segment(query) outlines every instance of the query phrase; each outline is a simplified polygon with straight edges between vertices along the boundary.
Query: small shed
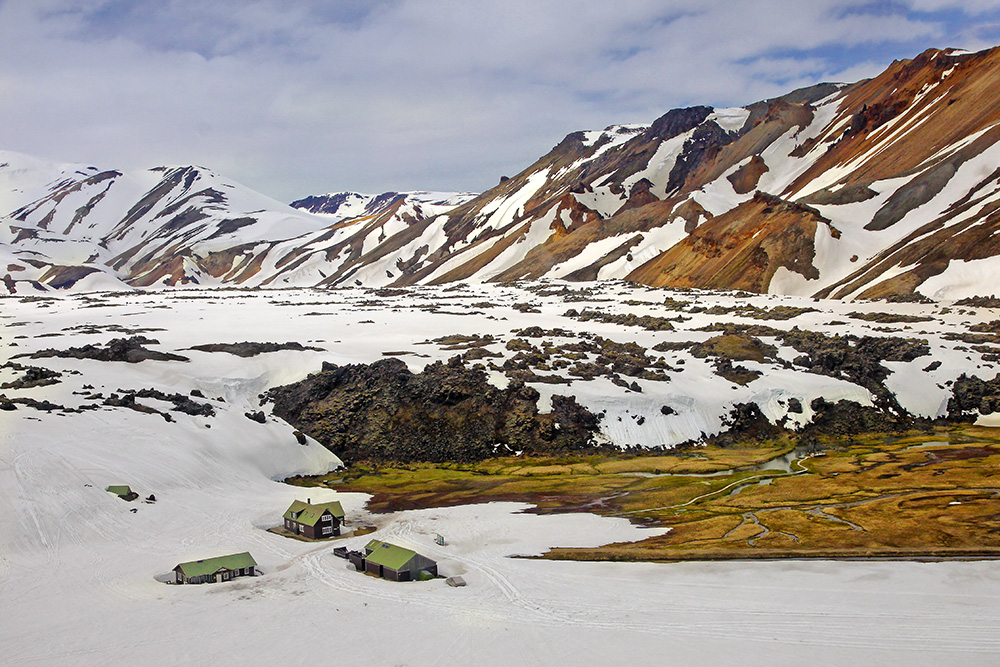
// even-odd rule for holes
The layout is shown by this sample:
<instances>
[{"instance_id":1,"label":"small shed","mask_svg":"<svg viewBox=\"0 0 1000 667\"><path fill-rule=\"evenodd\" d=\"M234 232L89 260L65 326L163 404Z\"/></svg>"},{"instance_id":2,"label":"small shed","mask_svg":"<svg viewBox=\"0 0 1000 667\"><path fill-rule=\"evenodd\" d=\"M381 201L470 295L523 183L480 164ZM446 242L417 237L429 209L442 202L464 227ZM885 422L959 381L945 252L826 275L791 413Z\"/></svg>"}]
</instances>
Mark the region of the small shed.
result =
<instances>
[{"instance_id":1,"label":"small shed","mask_svg":"<svg viewBox=\"0 0 1000 667\"><path fill-rule=\"evenodd\" d=\"M374 575L394 581L409 581L419 579L423 577L437 577L437 566L436 562L409 549L372 539L365 547L365 571Z\"/></svg>"},{"instance_id":2,"label":"small shed","mask_svg":"<svg viewBox=\"0 0 1000 667\"><path fill-rule=\"evenodd\" d=\"M106 491L115 495L116 495L124 500L129 501L133 500L139 497L138 493L134 492L128 485L111 485L106 488Z\"/></svg>"},{"instance_id":3,"label":"small shed","mask_svg":"<svg viewBox=\"0 0 1000 667\"><path fill-rule=\"evenodd\" d=\"M354 566L357 571L361 572L365 572L365 554L359 551L348 551L346 556L350 563Z\"/></svg>"},{"instance_id":4,"label":"small shed","mask_svg":"<svg viewBox=\"0 0 1000 667\"><path fill-rule=\"evenodd\" d=\"M306 502L295 500L283 516L284 528L294 533L303 535L312 539L321 539L340 535L340 526L344 522L345 514L340 502L333 502L313 505L308 498Z\"/></svg>"},{"instance_id":5,"label":"small shed","mask_svg":"<svg viewBox=\"0 0 1000 667\"><path fill-rule=\"evenodd\" d=\"M212 583L220 581L228 581L239 576L256 576L256 562L248 552L240 553L178 564L173 570L178 584L189 584Z\"/></svg>"}]
</instances>

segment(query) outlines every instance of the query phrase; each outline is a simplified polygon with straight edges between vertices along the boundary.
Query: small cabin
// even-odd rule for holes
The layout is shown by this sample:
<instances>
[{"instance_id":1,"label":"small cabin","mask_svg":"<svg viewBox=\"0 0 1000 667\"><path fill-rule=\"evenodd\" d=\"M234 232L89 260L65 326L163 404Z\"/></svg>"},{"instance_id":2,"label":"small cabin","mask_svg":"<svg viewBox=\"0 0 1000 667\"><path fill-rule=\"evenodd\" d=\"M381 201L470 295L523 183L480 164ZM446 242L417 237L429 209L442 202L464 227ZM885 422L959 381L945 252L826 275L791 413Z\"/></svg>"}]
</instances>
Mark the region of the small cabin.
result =
<instances>
[{"instance_id":1,"label":"small cabin","mask_svg":"<svg viewBox=\"0 0 1000 667\"><path fill-rule=\"evenodd\" d=\"M372 539L365 547L364 570L368 573L394 581L408 581L436 577L438 573L436 562L409 549Z\"/></svg>"},{"instance_id":2,"label":"small cabin","mask_svg":"<svg viewBox=\"0 0 1000 667\"><path fill-rule=\"evenodd\" d=\"M345 514L340 502L333 502L313 505L308 498L306 502L295 500L283 516L283 524L285 529L295 534L303 535L312 539L322 539L341 535L340 526L344 522Z\"/></svg>"},{"instance_id":3,"label":"small cabin","mask_svg":"<svg viewBox=\"0 0 1000 667\"><path fill-rule=\"evenodd\" d=\"M213 583L230 580L242 576L256 576L256 562L248 552L241 553L178 564L174 569L177 584L190 584Z\"/></svg>"},{"instance_id":4,"label":"small cabin","mask_svg":"<svg viewBox=\"0 0 1000 667\"><path fill-rule=\"evenodd\" d=\"M126 501L132 501L139 497L138 493L134 492L129 485L111 485L106 488L106 491L115 495Z\"/></svg>"}]
</instances>

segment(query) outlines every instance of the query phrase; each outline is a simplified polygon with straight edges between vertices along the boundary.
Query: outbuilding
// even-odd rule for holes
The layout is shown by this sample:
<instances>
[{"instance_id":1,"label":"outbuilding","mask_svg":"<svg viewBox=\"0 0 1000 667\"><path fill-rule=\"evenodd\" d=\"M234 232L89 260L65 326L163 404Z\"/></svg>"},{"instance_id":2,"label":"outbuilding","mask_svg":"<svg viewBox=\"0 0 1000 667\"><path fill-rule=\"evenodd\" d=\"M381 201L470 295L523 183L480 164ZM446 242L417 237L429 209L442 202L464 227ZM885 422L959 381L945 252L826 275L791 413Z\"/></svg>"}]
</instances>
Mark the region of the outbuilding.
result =
<instances>
[{"instance_id":1,"label":"outbuilding","mask_svg":"<svg viewBox=\"0 0 1000 667\"><path fill-rule=\"evenodd\" d=\"M432 578L437 576L437 566L436 562L411 550L392 544L372 539L365 547L364 570L371 574L394 581L408 581L426 578Z\"/></svg>"},{"instance_id":2,"label":"outbuilding","mask_svg":"<svg viewBox=\"0 0 1000 667\"><path fill-rule=\"evenodd\" d=\"M178 564L174 569L177 584L185 584L215 583L219 581L228 581L239 576L256 576L256 562L248 552L240 553Z\"/></svg>"},{"instance_id":3,"label":"outbuilding","mask_svg":"<svg viewBox=\"0 0 1000 667\"><path fill-rule=\"evenodd\" d=\"M128 485L111 485L106 488L106 491L115 495L127 501L132 501L139 497L138 493L134 492Z\"/></svg>"},{"instance_id":4,"label":"outbuilding","mask_svg":"<svg viewBox=\"0 0 1000 667\"><path fill-rule=\"evenodd\" d=\"M289 531L313 539L321 539L340 535L340 527L344 520L345 514L340 502L333 502L313 505L308 498L306 502L295 500L284 514L283 519L284 528Z\"/></svg>"}]
</instances>

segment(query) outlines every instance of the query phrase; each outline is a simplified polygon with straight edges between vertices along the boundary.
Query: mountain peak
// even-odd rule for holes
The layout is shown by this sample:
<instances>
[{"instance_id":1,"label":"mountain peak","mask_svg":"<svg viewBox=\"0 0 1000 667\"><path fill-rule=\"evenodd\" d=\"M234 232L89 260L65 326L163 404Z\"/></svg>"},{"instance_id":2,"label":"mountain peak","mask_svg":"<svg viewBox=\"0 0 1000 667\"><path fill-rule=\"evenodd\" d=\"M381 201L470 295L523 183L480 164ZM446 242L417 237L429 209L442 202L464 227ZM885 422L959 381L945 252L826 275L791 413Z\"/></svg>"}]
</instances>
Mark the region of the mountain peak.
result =
<instances>
[{"instance_id":1,"label":"mountain peak","mask_svg":"<svg viewBox=\"0 0 1000 667\"><path fill-rule=\"evenodd\" d=\"M0 228L0 249L22 272L3 284L56 284L45 276L79 275L49 269L74 266L137 286L168 284L329 285L361 283L374 286L476 280L629 278L653 284L716 287L845 298L920 293L939 298L970 296L988 289L1000 247L992 241L1000 220L1000 48L977 52L930 49L909 60L897 61L876 77L851 84L822 83L735 109L694 106L668 111L649 124L610 125L603 130L572 132L546 155L483 194L397 191L374 194L335 192L302 198L288 207L194 165L132 172L53 163L0 151L0 201L7 216Z\"/></svg>"}]
</instances>

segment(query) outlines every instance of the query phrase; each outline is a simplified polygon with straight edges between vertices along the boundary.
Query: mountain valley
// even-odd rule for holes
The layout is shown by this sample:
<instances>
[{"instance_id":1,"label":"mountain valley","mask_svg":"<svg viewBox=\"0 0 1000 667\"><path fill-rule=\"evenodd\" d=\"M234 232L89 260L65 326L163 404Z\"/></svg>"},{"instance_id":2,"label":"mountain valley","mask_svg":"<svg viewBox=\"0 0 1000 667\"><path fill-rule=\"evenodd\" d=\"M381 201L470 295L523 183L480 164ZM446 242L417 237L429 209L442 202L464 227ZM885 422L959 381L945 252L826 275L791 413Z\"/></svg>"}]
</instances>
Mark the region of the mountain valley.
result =
<instances>
[{"instance_id":1,"label":"mountain valley","mask_svg":"<svg viewBox=\"0 0 1000 667\"><path fill-rule=\"evenodd\" d=\"M1000 273L1000 47L984 51L930 50L857 84L824 83L738 108L674 108L651 122L572 132L535 162L483 192L330 192L281 203L199 165L135 170L62 163L0 150L0 599L8 613L0 627L4 664L95 664L113 658L138 664L316 661L316 637L333 638L336 651L320 658L383 664L799 663L805 644L825 661L920 665L995 662L1000 540L1000 299L993 295ZM440 578L402 583L361 575L334 550L362 550L372 537L418 551L438 563ZM341 503L345 533L327 541L290 540L274 531L291 502ZM182 562L250 551L261 575L202 586L174 585L171 568ZM132 500L107 491L127 484Z\"/></svg>"}]
</instances>

